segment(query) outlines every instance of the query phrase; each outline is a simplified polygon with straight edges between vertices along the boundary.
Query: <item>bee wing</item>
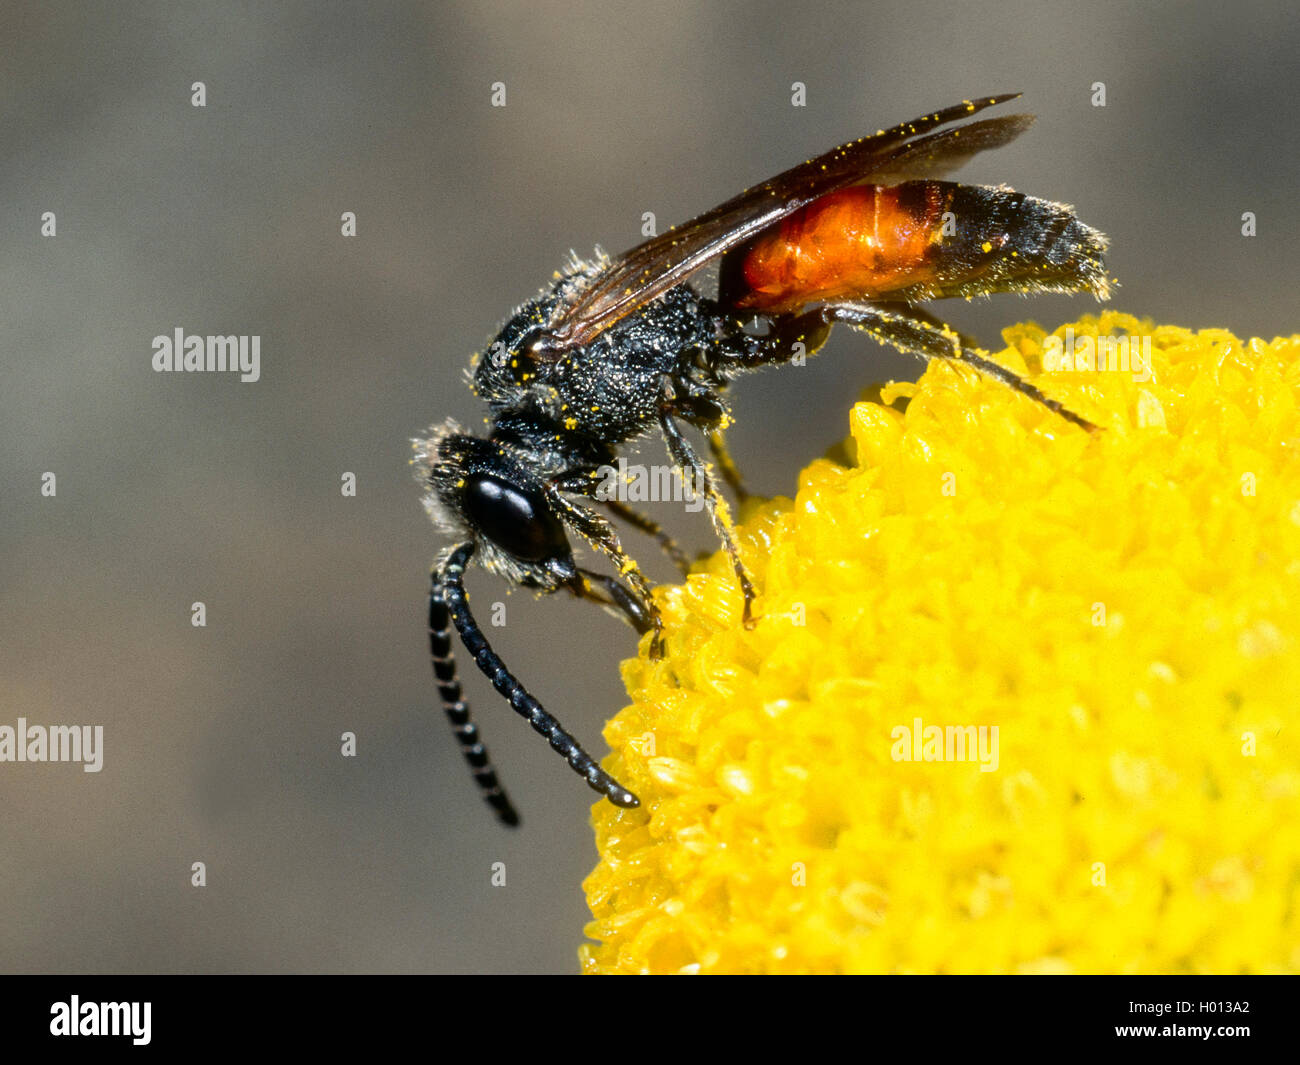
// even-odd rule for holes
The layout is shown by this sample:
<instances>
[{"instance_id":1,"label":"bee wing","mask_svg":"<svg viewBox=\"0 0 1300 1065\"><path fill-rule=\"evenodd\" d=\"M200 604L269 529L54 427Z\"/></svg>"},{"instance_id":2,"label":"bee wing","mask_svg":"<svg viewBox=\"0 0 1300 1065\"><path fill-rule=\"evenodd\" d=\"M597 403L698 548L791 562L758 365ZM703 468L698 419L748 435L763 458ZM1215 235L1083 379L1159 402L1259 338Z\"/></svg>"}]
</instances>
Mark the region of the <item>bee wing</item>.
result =
<instances>
[{"instance_id":1,"label":"bee wing","mask_svg":"<svg viewBox=\"0 0 1300 1065\"><path fill-rule=\"evenodd\" d=\"M971 123L939 132L909 142L889 153L889 158L860 183L890 185L917 178L943 178L963 166L976 154L1005 145L1029 128L1036 118L1030 114L1018 114Z\"/></svg>"},{"instance_id":2,"label":"bee wing","mask_svg":"<svg viewBox=\"0 0 1300 1065\"><path fill-rule=\"evenodd\" d=\"M605 329L679 283L716 258L823 195L851 185L870 183L888 184L916 176L938 176L956 168L977 152L1004 145L1028 127L1033 116L1017 115L971 123L940 132L930 131L1021 95L1013 93L964 102L843 145L767 180L688 222L640 244L616 259L549 324L549 349L553 355L588 344Z\"/></svg>"}]
</instances>

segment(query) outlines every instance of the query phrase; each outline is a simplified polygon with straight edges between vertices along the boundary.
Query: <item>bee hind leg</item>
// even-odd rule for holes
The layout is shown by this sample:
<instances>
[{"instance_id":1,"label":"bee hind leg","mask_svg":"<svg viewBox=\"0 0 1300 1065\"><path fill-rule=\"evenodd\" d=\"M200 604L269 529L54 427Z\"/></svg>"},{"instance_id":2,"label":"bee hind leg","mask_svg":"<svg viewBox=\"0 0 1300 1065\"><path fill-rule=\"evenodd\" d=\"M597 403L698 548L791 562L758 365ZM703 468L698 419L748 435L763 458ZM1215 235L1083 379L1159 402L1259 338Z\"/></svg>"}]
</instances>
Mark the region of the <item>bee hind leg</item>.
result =
<instances>
[{"instance_id":1,"label":"bee hind leg","mask_svg":"<svg viewBox=\"0 0 1300 1065\"><path fill-rule=\"evenodd\" d=\"M978 353L965 337L931 316L910 306L898 311L867 303L840 303L822 306L818 311L827 323L842 322L904 352L928 359L945 358L964 363L1000 381L1044 406L1061 417L1091 432L1097 429L1096 425L1045 394L1038 387L1011 370Z\"/></svg>"}]
</instances>

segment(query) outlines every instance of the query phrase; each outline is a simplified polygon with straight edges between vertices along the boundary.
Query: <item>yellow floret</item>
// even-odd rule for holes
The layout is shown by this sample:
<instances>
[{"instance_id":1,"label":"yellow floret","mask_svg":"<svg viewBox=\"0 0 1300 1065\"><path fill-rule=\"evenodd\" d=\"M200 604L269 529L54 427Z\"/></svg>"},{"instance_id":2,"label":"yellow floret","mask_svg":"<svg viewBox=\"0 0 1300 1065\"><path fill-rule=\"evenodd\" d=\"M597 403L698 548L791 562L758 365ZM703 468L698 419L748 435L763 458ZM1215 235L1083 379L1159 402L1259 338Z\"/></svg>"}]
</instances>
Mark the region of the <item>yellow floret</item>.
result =
<instances>
[{"instance_id":1,"label":"yellow floret","mask_svg":"<svg viewBox=\"0 0 1300 1065\"><path fill-rule=\"evenodd\" d=\"M753 631L741 627L739 587L722 552L701 564L683 585L656 591L666 625L666 656L651 662L648 638L623 673L633 703L607 726L608 769L643 799L641 809L593 808L601 862L584 884L594 917L581 958L586 972L1300 972L1300 337L1243 342L1221 330L1193 332L1110 313L1071 324L1075 336L1150 335L1151 379L1116 370L1043 371L1046 334L1033 324L1007 329L1000 360L1103 429L1091 435L996 381L957 365L933 363L917 385L894 385L850 412L849 466L821 458L803 471L796 496L750 508L736 531L759 594ZM947 747L948 726L984 728L985 748ZM911 740L918 724L946 737L937 747Z\"/></svg>"}]
</instances>

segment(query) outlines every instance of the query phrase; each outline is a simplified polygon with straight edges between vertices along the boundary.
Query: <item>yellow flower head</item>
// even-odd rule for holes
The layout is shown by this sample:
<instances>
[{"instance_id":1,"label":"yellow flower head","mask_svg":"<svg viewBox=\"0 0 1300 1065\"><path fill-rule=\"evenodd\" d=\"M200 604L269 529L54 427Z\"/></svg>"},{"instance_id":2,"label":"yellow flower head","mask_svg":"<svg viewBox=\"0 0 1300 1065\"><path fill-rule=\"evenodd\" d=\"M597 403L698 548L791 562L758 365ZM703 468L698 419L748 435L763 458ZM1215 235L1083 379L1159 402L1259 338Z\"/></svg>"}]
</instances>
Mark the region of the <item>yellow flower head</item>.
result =
<instances>
[{"instance_id":1,"label":"yellow flower head","mask_svg":"<svg viewBox=\"0 0 1300 1065\"><path fill-rule=\"evenodd\" d=\"M1300 972L1300 337L1243 342L1223 331L1187 331L1108 312L1047 334L1032 324L1008 329L1001 360L1104 429L1090 435L1001 384L959 366L934 362L917 385L894 385L852 409L846 464L818 459L803 472L796 496L756 506L737 530L758 593L755 629L740 626L740 592L724 554L715 555L683 584L657 592L668 632L665 657L624 663L631 704L608 725L609 769L643 799L640 810L594 807L600 863L584 884L593 914L582 962L588 972ZM1096 337L1127 336L1132 352L1121 364Z\"/></svg>"}]
</instances>

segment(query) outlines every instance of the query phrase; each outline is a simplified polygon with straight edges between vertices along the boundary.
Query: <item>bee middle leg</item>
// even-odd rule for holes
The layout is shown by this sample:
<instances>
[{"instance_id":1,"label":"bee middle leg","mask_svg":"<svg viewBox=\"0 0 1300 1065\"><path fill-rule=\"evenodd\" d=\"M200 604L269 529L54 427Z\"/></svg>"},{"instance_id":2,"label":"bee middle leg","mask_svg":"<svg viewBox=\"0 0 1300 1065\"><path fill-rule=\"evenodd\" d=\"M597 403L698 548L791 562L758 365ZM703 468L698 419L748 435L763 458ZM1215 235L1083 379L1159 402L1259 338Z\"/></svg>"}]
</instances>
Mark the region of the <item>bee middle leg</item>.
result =
<instances>
[{"instance_id":1,"label":"bee middle leg","mask_svg":"<svg viewBox=\"0 0 1300 1065\"><path fill-rule=\"evenodd\" d=\"M659 420L671 458L684 478L689 472L695 489L702 492L713 523L729 555L742 592L743 600L742 620L746 629L753 628L756 622L752 610L752 604L757 595L741 559L738 545L735 540L729 508L717 485L708 466L702 460L675 420L678 410L676 395L683 383L669 380L666 384L659 411Z\"/></svg>"},{"instance_id":2,"label":"bee middle leg","mask_svg":"<svg viewBox=\"0 0 1300 1065\"><path fill-rule=\"evenodd\" d=\"M726 445L724 431L727 418L717 399L717 388L732 375L740 371L785 364L815 353L824 343L832 327L816 311L794 315L776 315L766 319L771 331L763 335L744 332L736 320L726 342L710 352L702 353L704 369L716 377L712 387L698 385L687 379L676 383L687 392L688 400L685 404L679 400L677 414L706 433L710 449L719 472L736 497L742 503L751 496Z\"/></svg>"},{"instance_id":3,"label":"bee middle leg","mask_svg":"<svg viewBox=\"0 0 1300 1065\"><path fill-rule=\"evenodd\" d=\"M726 355L715 355L711 361L701 352L701 363L694 369L703 371L703 379L698 379L693 371L672 375L673 406L674 414L705 433L709 448L719 473L735 495L738 502L743 502L752 495L745 487L742 476L727 447L724 432L731 419L721 394L727 380L717 372L726 365Z\"/></svg>"},{"instance_id":4,"label":"bee middle leg","mask_svg":"<svg viewBox=\"0 0 1300 1065\"><path fill-rule=\"evenodd\" d=\"M744 485L742 476L726 444L723 429L719 427L707 430L707 438L712 456L723 479L731 489L738 502L743 503L752 495Z\"/></svg>"},{"instance_id":5,"label":"bee middle leg","mask_svg":"<svg viewBox=\"0 0 1300 1065\"><path fill-rule=\"evenodd\" d=\"M639 530L653 537L683 575L689 575L691 562L685 553L672 537L654 520L618 500L608 499L605 504L613 514Z\"/></svg>"}]
</instances>

